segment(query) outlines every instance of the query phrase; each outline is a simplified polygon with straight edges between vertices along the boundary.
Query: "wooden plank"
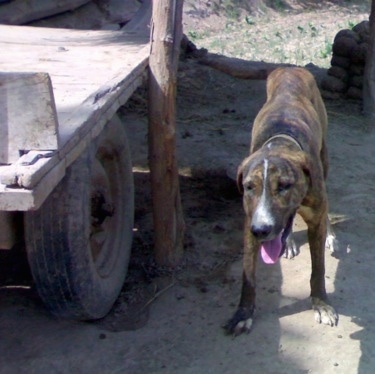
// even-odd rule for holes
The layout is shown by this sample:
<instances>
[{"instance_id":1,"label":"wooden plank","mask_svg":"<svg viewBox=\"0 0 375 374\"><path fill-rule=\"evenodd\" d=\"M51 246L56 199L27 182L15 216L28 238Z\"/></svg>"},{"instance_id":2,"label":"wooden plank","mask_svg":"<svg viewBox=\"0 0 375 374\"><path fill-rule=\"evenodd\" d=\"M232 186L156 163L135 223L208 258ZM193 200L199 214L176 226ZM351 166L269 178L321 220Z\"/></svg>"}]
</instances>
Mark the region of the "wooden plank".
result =
<instances>
[{"instance_id":1,"label":"wooden plank","mask_svg":"<svg viewBox=\"0 0 375 374\"><path fill-rule=\"evenodd\" d=\"M70 165L100 132L105 124L121 105L123 105L139 85L144 81L148 64L149 48L149 37L145 35L141 36L121 31L88 31L45 29L26 27L0 26L0 49L2 53L0 61L0 71L24 71L26 65L30 72L46 71L50 74L54 91L59 127L59 151L49 159L41 158L32 165L23 165L21 161L8 167L0 166L0 210L36 210L64 175L66 167ZM19 188L5 187L15 181Z\"/></svg>"},{"instance_id":2,"label":"wooden plank","mask_svg":"<svg viewBox=\"0 0 375 374\"><path fill-rule=\"evenodd\" d=\"M139 35L145 35L148 37L150 34L150 26L152 14L152 0L143 0L141 6L138 10L134 16L122 29L130 33L135 33Z\"/></svg>"},{"instance_id":3,"label":"wooden plank","mask_svg":"<svg viewBox=\"0 0 375 374\"><path fill-rule=\"evenodd\" d=\"M46 17L47 17L64 12L75 9L91 1L89 0L61 0L57 1L45 0L13 0L10 2L0 6L0 23L3 24L19 25L23 24Z\"/></svg>"},{"instance_id":4,"label":"wooden plank","mask_svg":"<svg viewBox=\"0 0 375 374\"><path fill-rule=\"evenodd\" d=\"M150 39L146 36L139 36L120 31L91 31L44 29L29 27L0 26L0 48L1 52L0 71L24 71L26 65L29 72L35 72L44 71L50 74L53 86L59 125L61 144L64 144L75 130L66 124L70 119L72 115L89 96L95 92L104 91L109 82L117 76L119 81L131 73L148 58L149 51L147 46Z\"/></svg>"},{"instance_id":5,"label":"wooden plank","mask_svg":"<svg viewBox=\"0 0 375 374\"><path fill-rule=\"evenodd\" d=\"M32 189L49 170L57 165L60 161L56 152L52 153L49 151L44 152L40 151L32 151L27 154L22 156L13 164L1 168L0 183L7 186L14 186Z\"/></svg>"},{"instance_id":6,"label":"wooden plank","mask_svg":"<svg viewBox=\"0 0 375 374\"><path fill-rule=\"evenodd\" d=\"M122 82L124 86L112 91L94 103L96 94L94 94L85 101L71 118L71 124L77 131L70 136L69 141L62 146L57 153L48 157L40 152L31 152L39 155L38 160L34 163L28 164L24 161L29 158L29 155L25 155L12 165L0 167L0 183L4 185L21 187L29 189L35 188L51 169L59 165L60 170L65 170L73 162L77 159L82 152L96 136L98 136L108 120L110 120L120 106L124 104L135 90L138 87L144 82L145 76L141 74L147 66L147 58L134 75L135 76L128 76L126 82ZM46 188L40 190L43 196L38 196L38 200L43 200L48 196L49 190ZM57 185L61 178L59 176L55 182L50 181L48 185ZM77 128L76 123L81 123L81 126Z\"/></svg>"},{"instance_id":7,"label":"wooden plank","mask_svg":"<svg viewBox=\"0 0 375 374\"><path fill-rule=\"evenodd\" d=\"M32 189L17 188L9 187L0 184L0 211L26 211L38 209L42 204L54 188L61 180L64 176L65 169L59 167L63 165L59 163L58 167L52 168L43 180L43 183L40 183Z\"/></svg>"},{"instance_id":8,"label":"wooden plank","mask_svg":"<svg viewBox=\"0 0 375 374\"><path fill-rule=\"evenodd\" d=\"M11 188L0 184L0 211L20 211L29 210L33 207L37 205L35 201L34 195L35 191L19 188Z\"/></svg>"},{"instance_id":9,"label":"wooden plank","mask_svg":"<svg viewBox=\"0 0 375 374\"><path fill-rule=\"evenodd\" d=\"M30 150L54 150L58 149L57 124L57 116L50 76L46 73L0 73L0 164L10 164L16 162L22 154Z\"/></svg>"},{"instance_id":10,"label":"wooden plank","mask_svg":"<svg viewBox=\"0 0 375 374\"><path fill-rule=\"evenodd\" d=\"M70 29L91 30L119 30L123 24L128 23L134 16L141 4L138 0L94 0L82 6L78 9L35 21L29 24L30 26L43 27L49 27Z\"/></svg>"}]
</instances>

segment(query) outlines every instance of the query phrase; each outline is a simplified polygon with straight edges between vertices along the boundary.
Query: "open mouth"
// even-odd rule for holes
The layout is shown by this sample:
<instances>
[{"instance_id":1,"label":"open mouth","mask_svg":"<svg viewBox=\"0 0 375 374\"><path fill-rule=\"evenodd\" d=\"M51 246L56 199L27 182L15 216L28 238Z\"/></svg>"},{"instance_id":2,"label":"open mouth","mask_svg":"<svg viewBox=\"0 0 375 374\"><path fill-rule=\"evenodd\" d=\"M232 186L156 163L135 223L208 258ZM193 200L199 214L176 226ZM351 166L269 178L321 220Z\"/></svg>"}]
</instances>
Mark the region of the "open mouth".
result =
<instances>
[{"instance_id":1,"label":"open mouth","mask_svg":"<svg viewBox=\"0 0 375 374\"><path fill-rule=\"evenodd\" d=\"M284 254L286 247L286 242L287 238L291 231L294 217L293 213L288 220L285 227L274 239L262 242L261 245L261 256L263 260L266 264L275 264L279 258Z\"/></svg>"}]
</instances>

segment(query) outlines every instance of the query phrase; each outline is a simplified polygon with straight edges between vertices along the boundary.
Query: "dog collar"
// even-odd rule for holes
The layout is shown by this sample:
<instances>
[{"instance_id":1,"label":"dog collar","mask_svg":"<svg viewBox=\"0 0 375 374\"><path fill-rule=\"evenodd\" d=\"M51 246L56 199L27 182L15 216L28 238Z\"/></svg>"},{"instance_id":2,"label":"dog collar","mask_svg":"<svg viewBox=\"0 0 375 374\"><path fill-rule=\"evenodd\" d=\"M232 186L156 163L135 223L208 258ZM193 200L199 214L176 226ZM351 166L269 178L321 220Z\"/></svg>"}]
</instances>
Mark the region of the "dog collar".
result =
<instances>
[{"instance_id":1,"label":"dog collar","mask_svg":"<svg viewBox=\"0 0 375 374\"><path fill-rule=\"evenodd\" d=\"M296 145L297 145L300 150L303 150L302 147L298 141L293 137L287 134L276 134L267 140L263 145L264 146L271 142L273 140L277 138L283 138L288 140L292 142Z\"/></svg>"}]
</instances>

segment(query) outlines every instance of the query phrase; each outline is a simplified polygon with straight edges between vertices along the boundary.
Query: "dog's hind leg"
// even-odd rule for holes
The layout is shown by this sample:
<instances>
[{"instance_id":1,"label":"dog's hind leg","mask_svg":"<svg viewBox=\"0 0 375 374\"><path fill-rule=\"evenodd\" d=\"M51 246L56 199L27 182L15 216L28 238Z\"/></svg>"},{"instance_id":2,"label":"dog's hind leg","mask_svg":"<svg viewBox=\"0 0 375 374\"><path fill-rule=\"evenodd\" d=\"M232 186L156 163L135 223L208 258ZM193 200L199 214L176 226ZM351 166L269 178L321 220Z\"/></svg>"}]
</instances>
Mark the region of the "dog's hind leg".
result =
<instances>
[{"instance_id":1,"label":"dog's hind leg","mask_svg":"<svg viewBox=\"0 0 375 374\"><path fill-rule=\"evenodd\" d=\"M286 240L286 246L284 256L285 258L292 259L298 255L299 255L300 251L300 250L295 241L293 237L293 233L291 232L288 236Z\"/></svg>"},{"instance_id":2,"label":"dog's hind leg","mask_svg":"<svg viewBox=\"0 0 375 374\"><path fill-rule=\"evenodd\" d=\"M327 218L327 234L325 244L325 248L330 250L331 254L339 251L339 242L336 237L336 235L329 220L328 215ZM284 257L288 259L292 259L298 255L300 254L300 249L297 245L293 237L293 233L291 232L288 236L286 240L286 247L284 255Z\"/></svg>"},{"instance_id":3,"label":"dog's hind leg","mask_svg":"<svg viewBox=\"0 0 375 374\"><path fill-rule=\"evenodd\" d=\"M333 253L339 251L339 243L337 239L331 224L329 220L329 218L327 215L327 234L325 244L325 248L329 249L331 253Z\"/></svg>"}]
</instances>

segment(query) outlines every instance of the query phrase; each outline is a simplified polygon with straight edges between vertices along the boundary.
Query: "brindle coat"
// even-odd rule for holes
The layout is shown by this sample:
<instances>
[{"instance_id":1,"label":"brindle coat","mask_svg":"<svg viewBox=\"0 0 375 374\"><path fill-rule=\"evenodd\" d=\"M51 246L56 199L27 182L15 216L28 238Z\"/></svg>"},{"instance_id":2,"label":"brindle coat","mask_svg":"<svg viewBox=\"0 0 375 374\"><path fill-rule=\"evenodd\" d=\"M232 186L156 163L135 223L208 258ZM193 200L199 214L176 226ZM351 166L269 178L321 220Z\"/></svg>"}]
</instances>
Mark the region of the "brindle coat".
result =
<instances>
[{"instance_id":1,"label":"brindle coat","mask_svg":"<svg viewBox=\"0 0 375 374\"><path fill-rule=\"evenodd\" d=\"M325 182L328 170L326 140L327 118L325 107L313 76L304 68L278 68L270 74L267 81L267 101L256 117L253 127L250 154L238 168L238 185L243 194L243 202L245 214L244 233L243 278L242 292L238 309L224 327L228 333L237 334L250 331L254 314L256 290L255 285L256 264L262 241L272 239L282 232L284 245L290 257L296 255L296 247L289 236L295 214L300 213L308 227L308 239L311 253L312 271L310 280L312 305L316 321L333 326L337 324L338 316L333 307L328 304L325 286L325 263L324 259L325 243L334 251L336 244L333 233L330 228L327 214L328 206Z\"/></svg>"}]
</instances>

